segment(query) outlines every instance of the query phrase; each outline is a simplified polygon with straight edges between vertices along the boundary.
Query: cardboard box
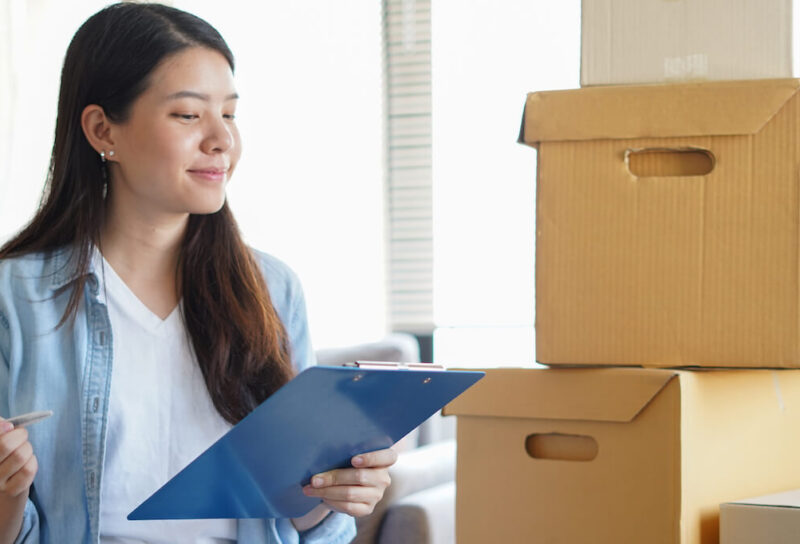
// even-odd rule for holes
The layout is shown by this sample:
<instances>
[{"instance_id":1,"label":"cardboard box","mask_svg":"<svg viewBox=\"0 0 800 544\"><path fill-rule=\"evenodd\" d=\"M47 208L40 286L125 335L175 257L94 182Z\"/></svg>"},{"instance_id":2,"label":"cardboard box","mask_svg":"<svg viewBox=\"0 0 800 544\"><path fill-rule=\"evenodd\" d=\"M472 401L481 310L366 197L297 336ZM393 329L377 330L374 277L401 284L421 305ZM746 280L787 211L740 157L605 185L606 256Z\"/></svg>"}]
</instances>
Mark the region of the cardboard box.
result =
<instances>
[{"instance_id":1,"label":"cardboard box","mask_svg":"<svg viewBox=\"0 0 800 544\"><path fill-rule=\"evenodd\" d=\"M788 0L582 0L581 86L597 85L671 82L695 80L729 80L797 77L796 60L792 58L793 44L793 1Z\"/></svg>"},{"instance_id":2,"label":"cardboard box","mask_svg":"<svg viewBox=\"0 0 800 544\"><path fill-rule=\"evenodd\" d=\"M583 369L487 369L485 378L446 407L445 414L457 416L456 538L459 544L498 542L510 543L717 544L719 504L740 497L769 493L800 485L800 467L796 458L800 442L800 370L708 370L687 371L623 368Z\"/></svg>"},{"instance_id":3,"label":"cardboard box","mask_svg":"<svg viewBox=\"0 0 800 544\"><path fill-rule=\"evenodd\" d=\"M800 540L800 489L790 491L722 504L720 504L720 544L797 544Z\"/></svg>"},{"instance_id":4,"label":"cardboard box","mask_svg":"<svg viewBox=\"0 0 800 544\"><path fill-rule=\"evenodd\" d=\"M800 367L800 79L689 84L605 87L533 93L527 98L520 140L537 148L536 317L536 359L543 364L596 364L662 366Z\"/></svg>"}]
</instances>

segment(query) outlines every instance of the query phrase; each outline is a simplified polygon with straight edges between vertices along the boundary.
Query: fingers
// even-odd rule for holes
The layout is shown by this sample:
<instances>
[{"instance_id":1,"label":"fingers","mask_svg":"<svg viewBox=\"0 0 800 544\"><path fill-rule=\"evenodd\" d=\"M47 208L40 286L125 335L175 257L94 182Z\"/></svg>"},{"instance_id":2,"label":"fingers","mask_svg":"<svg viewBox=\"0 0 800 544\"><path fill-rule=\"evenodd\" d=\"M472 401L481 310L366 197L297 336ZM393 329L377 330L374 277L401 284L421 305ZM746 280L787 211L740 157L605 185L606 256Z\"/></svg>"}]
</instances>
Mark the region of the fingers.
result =
<instances>
[{"instance_id":1,"label":"fingers","mask_svg":"<svg viewBox=\"0 0 800 544\"><path fill-rule=\"evenodd\" d=\"M379 468L392 466L396 462L398 453L395 450L388 448L358 455L354 457L351 461L354 467L375 468Z\"/></svg>"},{"instance_id":2,"label":"fingers","mask_svg":"<svg viewBox=\"0 0 800 544\"><path fill-rule=\"evenodd\" d=\"M321 474L312 478L312 485L303 487L303 491L306 496L321 498L331 509L357 517L368 515L383 496L385 490L391 482L386 468L371 469L340 469Z\"/></svg>"},{"instance_id":3,"label":"fingers","mask_svg":"<svg viewBox=\"0 0 800 544\"><path fill-rule=\"evenodd\" d=\"M28 433L26 429L22 428L18 428L0 434L0 463L2 463L23 444L28 441Z\"/></svg>"},{"instance_id":4,"label":"fingers","mask_svg":"<svg viewBox=\"0 0 800 544\"><path fill-rule=\"evenodd\" d=\"M360 486L347 486L342 485L323 488L311 488L311 495L333 501L358 502L365 503L378 500L382 494L382 489L372 487Z\"/></svg>"},{"instance_id":5,"label":"fingers","mask_svg":"<svg viewBox=\"0 0 800 544\"><path fill-rule=\"evenodd\" d=\"M322 499L324 503L334 510L357 517L370 514L382 497L385 488L381 487L339 485L322 488L314 488L310 486L303 487L303 491L305 495Z\"/></svg>"},{"instance_id":6,"label":"fingers","mask_svg":"<svg viewBox=\"0 0 800 544\"><path fill-rule=\"evenodd\" d=\"M361 486L386 488L390 485L391 480L387 469L377 469L367 468L365 469L340 469L319 474L314 476L311 481L311 487L316 489L337 486Z\"/></svg>"},{"instance_id":7,"label":"fingers","mask_svg":"<svg viewBox=\"0 0 800 544\"><path fill-rule=\"evenodd\" d=\"M303 491L306 495L320 498L332 509L358 517L366 515L372 512L375 506L383 496L385 489L392 483L387 469L397 461L397 453L392 449L384 449L358 455L352 458L351 463L356 468L349 468L334 470L318 474L312 477L310 484L304 487Z\"/></svg>"},{"instance_id":8,"label":"fingers","mask_svg":"<svg viewBox=\"0 0 800 544\"><path fill-rule=\"evenodd\" d=\"M0 490L2 487L2 482L10 478L25 465L33 454L33 449L31 444L26 441L7 456L0 464Z\"/></svg>"},{"instance_id":9,"label":"fingers","mask_svg":"<svg viewBox=\"0 0 800 544\"><path fill-rule=\"evenodd\" d=\"M362 517L370 514L374 511L375 503L357 503L342 501L337 501L325 500L325 503L332 509L338 512L347 514L354 517Z\"/></svg>"},{"instance_id":10,"label":"fingers","mask_svg":"<svg viewBox=\"0 0 800 544\"><path fill-rule=\"evenodd\" d=\"M310 484L311 488L321 488L340 485L374 486L385 488L389 486L391 481L387 470L375 470L379 469L385 469L394 464L397 458L397 453L389 448L355 456L352 460L353 465L360 468L348 469L340 469L318 474L312 477Z\"/></svg>"},{"instance_id":11,"label":"fingers","mask_svg":"<svg viewBox=\"0 0 800 544\"><path fill-rule=\"evenodd\" d=\"M3 420L0 424L0 493L14 497L27 490L32 483L38 468L38 463L33 452L33 448L28 439L28 431L23 428L15 428ZM7 430L10 426L12 430Z\"/></svg>"},{"instance_id":12,"label":"fingers","mask_svg":"<svg viewBox=\"0 0 800 544\"><path fill-rule=\"evenodd\" d=\"M312 480L312 485L303 487L303 491L306 496L321 498L331 509L357 517L367 515L372 512L376 504L380 501L386 488L390 482L387 469L342 469L315 476Z\"/></svg>"},{"instance_id":13,"label":"fingers","mask_svg":"<svg viewBox=\"0 0 800 544\"><path fill-rule=\"evenodd\" d=\"M38 462L35 455L31 455L27 462L23 466L23 467L19 470L1 486L0 491L12 497L18 496L28 490L32 484L38 469Z\"/></svg>"}]
</instances>

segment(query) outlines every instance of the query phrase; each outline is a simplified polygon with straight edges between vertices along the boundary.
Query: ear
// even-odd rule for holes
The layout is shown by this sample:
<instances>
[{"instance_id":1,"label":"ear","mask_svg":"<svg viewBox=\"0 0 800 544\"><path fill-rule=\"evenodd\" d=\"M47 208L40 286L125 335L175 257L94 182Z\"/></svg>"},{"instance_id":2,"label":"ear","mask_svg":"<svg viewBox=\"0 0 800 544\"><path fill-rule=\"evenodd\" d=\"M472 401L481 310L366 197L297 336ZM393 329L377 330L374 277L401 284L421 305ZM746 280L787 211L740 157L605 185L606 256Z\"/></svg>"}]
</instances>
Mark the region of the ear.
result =
<instances>
[{"instance_id":1,"label":"ear","mask_svg":"<svg viewBox=\"0 0 800 544\"><path fill-rule=\"evenodd\" d=\"M101 106L95 104L91 104L85 107L81 115L81 125L83 132L89 143L98 153L105 152L107 156L109 151L114 149L114 140L112 136L112 128L111 123Z\"/></svg>"}]
</instances>

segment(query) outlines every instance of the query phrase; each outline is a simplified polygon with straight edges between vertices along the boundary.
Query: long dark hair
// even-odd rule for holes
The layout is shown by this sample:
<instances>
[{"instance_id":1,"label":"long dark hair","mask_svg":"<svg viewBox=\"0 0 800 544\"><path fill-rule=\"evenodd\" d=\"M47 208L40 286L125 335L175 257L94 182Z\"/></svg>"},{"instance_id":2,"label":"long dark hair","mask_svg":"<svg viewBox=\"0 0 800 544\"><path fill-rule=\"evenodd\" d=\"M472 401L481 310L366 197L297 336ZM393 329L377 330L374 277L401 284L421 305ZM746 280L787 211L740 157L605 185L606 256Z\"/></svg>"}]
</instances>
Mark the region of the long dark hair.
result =
<instances>
[{"instance_id":1,"label":"long dark hair","mask_svg":"<svg viewBox=\"0 0 800 544\"><path fill-rule=\"evenodd\" d=\"M148 87L150 74L167 56L196 45L220 52L234 70L234 57L220 34L207 22L191 14L160 4L116 3L89 18L75 34L67 51L62 72L55 137L48 176L39 209L29 224L0 249L0 258L70 247L74 274L68 305L60 325L77 312L85 286L94 244L99 244L101 228L105 219L104 191L106 171L96 151L89 144L81 128L81 113L87 105L98 104L114 122L125 122L135 99ZM190 216L180 252L177 279L180 290L184 318L205 382L216 409L229 423L237 422L293 376L287 335L272 305L260 268L249 248L243 242L227 201L218 213Z\"/></svg>"}]
</instances>

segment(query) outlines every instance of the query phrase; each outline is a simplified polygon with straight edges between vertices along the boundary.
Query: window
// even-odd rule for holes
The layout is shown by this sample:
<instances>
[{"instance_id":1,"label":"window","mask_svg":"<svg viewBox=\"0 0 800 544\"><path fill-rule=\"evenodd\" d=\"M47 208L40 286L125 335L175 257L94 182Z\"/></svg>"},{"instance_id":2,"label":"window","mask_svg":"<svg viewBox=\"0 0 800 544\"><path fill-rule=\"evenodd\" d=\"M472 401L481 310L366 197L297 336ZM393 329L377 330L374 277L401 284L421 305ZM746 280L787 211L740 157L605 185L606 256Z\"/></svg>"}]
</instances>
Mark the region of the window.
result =
<instances>
[{"instance_id":1,"label":"window","mask_svg":"<svg viewBox=\"0 0 800 544\"><path fill-rule=\"evenodd\" d=\"M435 311L434 349L437 362L465 366L534 364L534 231L536 151L516 143L526 92L579 86L580 25L580 1L572 0L562 2L473 0L469 2L434 0L432 10L433 124Z\"/></svg>"}]
</instances>

